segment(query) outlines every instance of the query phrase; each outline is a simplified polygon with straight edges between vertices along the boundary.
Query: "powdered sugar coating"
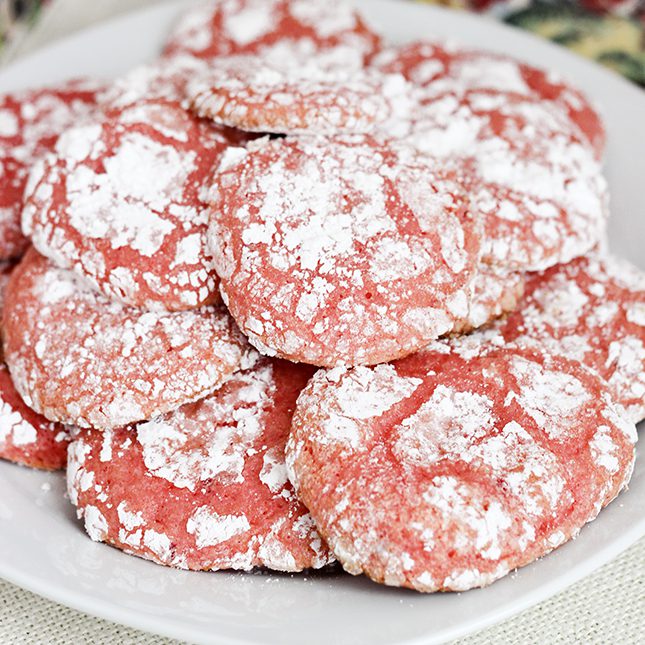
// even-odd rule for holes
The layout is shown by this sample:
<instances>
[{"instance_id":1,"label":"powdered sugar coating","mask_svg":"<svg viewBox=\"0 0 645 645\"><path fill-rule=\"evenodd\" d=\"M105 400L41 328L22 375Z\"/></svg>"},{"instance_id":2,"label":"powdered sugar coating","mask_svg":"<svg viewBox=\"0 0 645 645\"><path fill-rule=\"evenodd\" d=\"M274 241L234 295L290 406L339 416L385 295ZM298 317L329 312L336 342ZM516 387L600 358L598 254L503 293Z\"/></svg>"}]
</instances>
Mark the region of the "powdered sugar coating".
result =
<instances>
[{"instance_id":1,"label":"powdered sugar coating","mask_svg":"<svg viewBox=\"0 0 645 645\"><path fill-rule=\"evenodd\" d=\"M584 141L590 145L598 159L602 158L605 142L605 135L602 119L582 92L552 71L547 72L523 62L495 52L468 49L444 43L430 42L415 42L396 48L388 48L379 53L373 62L376 67L402 73L418 86L425 88L426 96L439 96L447 92L456 92L463 94L473 90L506 93L548 103L565 114L578 129Z\"/></svg>"},{"instance_id":2,"label":"powdered sugar coating","mask_svg":"<svg viewBox=\"0 0 645 645\"><path fill-rule=\"evenodd\" d=\"M372 32L353 8L341 0L205 0L187 12L171 33L164 49L166 55L185 53L207 59L225 55L244 54L259 54L266 60L274 56L283 57L287 54L296 59L303 60L314 56L326 61L327 66L346 67L358 67L377 50L380 44L380 37Z\"/></svg>"},{"instance_id":3,"label":"powdered sugar coating","mask_svg":"<svg viewBox=\"0 0 645 645\"><path fill-rule=\"evenodd\" d=\"M625 486L633 468L635 427L623 421L612 405L606 385L598 376L574 361L519 350L503 349L483 356L462 357L457 354L419 353L390 365L318 371L299 398L286 453L289 477L336 557L351 574L365 573L378 582L430 592L440 590L460 591L485 585L541 556L576 535ZM363 404L365 400L384 403L376 407Z\"/></svg>"},{"instance_id":4,"label":"powdered sugar coating","mask_svg":"<svg viewBox=\"0 0 645 645\"><path fill-rule=\"evenodd\" d=\"M22 223L37 249L61 267L72 269L97 290L124 303L151 309L163 307L172 310L192 309L218 300L217 279L210 254L205 249L207 214L199 195L204 182L229 145L225 136L207 124L198 121L174 103L157 99L106 112L104 120L67 131L56 143L56 152L31 171Z\"/></svg>"},{"instance_id":5,"label":"powdered sugar coating","mask_svg":"<svg viewBox=\"0 0 645 645\"><path fill-rule=\"evenodd\" d=\"M179 55L168 57L162 57L151 62L137 66L124 75L115 79L98 95L97 99L104 110L121 109L144 102L164 101L187 108L189 98L188 87L193 80L204 76L213 62L188 55ZM233 145L241 145L254 138L250 134L237 130L226 128L210 128L211 133L215 131L227 142Z\"/></svg>"},{"instance_id":6,"label":"powdered sugar coating","mask_svg":"<svg viewBox=\"0 0 645 645\"><path fill-rule=\"evenodd\" d=\"M61 424L49 421L29 408L23 401L14 386L6 366L2 363L0 367L0 458L29 467L50 470L59 470L65 467L69 435L67 429Z\"/></svg>"},{"instance_id":7,"label":"powdered sugar coating","mask_svg":"<svg viewBox=\"0 0 645 645\"><path fill-rule=\"evenodd\" d=\"M431 45L413 44L383 55L379 68L389 72L400 72L416 83L423 96L412 123L411 143L426 153L454 161L461 179L471 195L473 209L483 217L485 232L483 260L507 270L541 270L584 254L597 244L604 232L607 214L607 186L593 148L564 108L533 90L514 61L493 56L452 54Z\"/></svg>"},{"instance_id":8,"label":"powdered sugar coating","mask_svg":"<svg viewBox=\"0 0 645 645\"><path fill-rule=\"evenodd\" d=\"M141 102L165 101L185 107L188 99L188 86L193 79L201 77L206 74L212 62L189 55L176 55L176 56L160 58L152 62L137 66L124 75L115 79L98 95L98 100L104 109L125 108ZM254 137L238 130L222 128L214 129L231 145L241 145Z\"/></svg>"},{"instance_id":9,"label":"powdered sugar coating","mask_svg":"<svg viewBox=\"0 0 645 645\"><path fill-rule=\"evenodd\" d=\"M645 275L626 262L613 257L594 254L568 264L555 267L543 273L532 275L528 281L525 295L518 310L494 327L506 342L541 347L551 352L577 360L592 368L609 383L613 397L629 419L637 423L645 418Z\"/></svg>"},{"instance_id":10,"label":"powdered sugar coating","mask_svg":"<svg viewBox=\"0 0 645 645\"><path fill-rule=\"evenodd\" d=\"M284 448L296 399L311 373L309 368L259 358L254 365L230 378L215 394L151 421L105 434L90 430L80 433L71 446L68 473L69 494L92 539L102 540L131 553L165 565L196 570L249 569L261 566L286 572L325 566L332 558L303 505L299 503L285 473ZM96 532L98 514L104 519Z\"/></svg>"},{"instance_id":11,"label":"powdered sugar coating","mask_svg":"<svg viewBox=\"0 0 645 645\"><path fill-rule=\"evenodd\" d=\"M329 139L308 138L255 142L234 164L218 173L211 193L212 213L209 240L220 279L223 298L241 329L262 353L318 365L378 363L410 353L451 329L468 314L468 298L478 256L478 234L459 186L449 178L434 174L431 161L361 136Z\"/></svg>"},{"instance_id":12,"label":"powdered sugar coating","mask_svg":"<svg viewBox=\"0 0 645 645\"><path fill-rule=\"evenodd\" d=\"M56 268L32 249L14 271L7 289L7 300L4 313L5 357L17 389L28 405L51 420L84 427L111 428L159 415L210 393L238 368L246 350L246 343L223 308L206 307L190 312L144 312L109 300L82 284L72 272Z\"/></svg>"},{"instance_id":13,"label":"powdered sugar coating","mask_svg":"<svg viewBox=\"0 0 645 645\"><path fill-rule=\"evenodd\" d=\"M209 62L189 55L179 55L167 58L161 58L134 68L124 75L113 80L98 97L102 105L111 108L122 108L140 101L161 99L173 102L183 102L187 97L186 87L192 78L203 74L208 70Z\"/></svg>"},{"instance_id":14,"label":"powdered sugar coating","mask_svg":"<svg viewBox=\"0 0 645 645\"><path fill-rule=\"evenodd\" d=\"M73 80L56 87L22 91L0 97L0 261L19 257L27 247L28 242L21 232L20 221L24 190L30 166L38 159L52 149L59 134L66 129L88 118L94 113L96 96L102 85L96 82L83 80Z\"/></svg>"},{"instance_id":15,"label":"powdered sugar coating","mask_svg":"<svg viewBox=\"0 0 645 645\"><path fill-rule=\"evenodd\" d=\"M199 116L212 119L218 124L255 132L293 134L301 133L330 135L371 132L397 119L410 120L409 112L413 104L410 88L401 74L382 74L375 70L324 69L314 61L303 61L290 57L277 63L270 64L255 56L242 56L217 58L209 65L207 74L191 83L189 89L193 111Z\"/></svg>"},{"instance_id":16,"label":"powdered sugar coating","mask_svg":"<svg viewBox=\"0 0 645 645\"><path fill-rule=\"evenodd\" d=\"M31 467L55 470L64 468L69 435L64 426L51 422L34 412L26 406L16 391L6 366L3 361L2 347L0 342L0 458ZM0 263L0 321L2 317L5 291L12 267L5 263Z\"/></svg>"},{"instance_id":17,"label":"powdered sugar coating","mask_svg":"<svg viewBox=\"0 0 645 645\"><path fill-rule=\"evenodd\" d=\"M468 300L468 314L464 320L455 324L452 333L462 333L479 328L507 313L515 311L523 295L526 278L523 273L508 273L496 270L485 265L480 265L470 286L470 292Z\"/></svg>"}]
</instances>

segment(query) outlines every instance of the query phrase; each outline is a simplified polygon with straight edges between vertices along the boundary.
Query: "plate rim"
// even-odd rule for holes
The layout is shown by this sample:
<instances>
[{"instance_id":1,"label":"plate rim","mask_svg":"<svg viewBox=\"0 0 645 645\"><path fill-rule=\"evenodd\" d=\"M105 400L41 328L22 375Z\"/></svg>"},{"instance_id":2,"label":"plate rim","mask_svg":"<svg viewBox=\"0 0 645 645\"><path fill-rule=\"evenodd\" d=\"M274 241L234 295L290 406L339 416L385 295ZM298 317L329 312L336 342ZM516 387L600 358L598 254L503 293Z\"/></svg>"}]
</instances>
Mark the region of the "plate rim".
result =
<instances>
[{"instance_id":1,"label":"plate rim","mask_svg":"<svg viewBox=\"0 0 645 645\"><path fill-rule=\"evenodd\" d=\"M522 599L495 613L490 612L486 615L469 623L467 627L457 626L445 629L438 635L431 634L397 641L397 645L439 645L474 634L505 621L569 588L600 569L626 551L643 537L645 522L635 523L631 530L602 549L596 558L584 560L567 571L569 582L563 587L558 577L532 591ZM59 596L49 591L47 584L34 576L22 573L0 560L0 578L18 587L55 603L90 616L154 635L186 641L188 635L181 629L164 625L162 629L154 618L133 609L127 611L121 608L114 608L110 605L100 606L81 592L66 592ZM208 645L256 645L259 641L213 634L207 639L199 638L191 642ZM589 529L589 522L582 530Z\"/></svg>"}]
</instances>

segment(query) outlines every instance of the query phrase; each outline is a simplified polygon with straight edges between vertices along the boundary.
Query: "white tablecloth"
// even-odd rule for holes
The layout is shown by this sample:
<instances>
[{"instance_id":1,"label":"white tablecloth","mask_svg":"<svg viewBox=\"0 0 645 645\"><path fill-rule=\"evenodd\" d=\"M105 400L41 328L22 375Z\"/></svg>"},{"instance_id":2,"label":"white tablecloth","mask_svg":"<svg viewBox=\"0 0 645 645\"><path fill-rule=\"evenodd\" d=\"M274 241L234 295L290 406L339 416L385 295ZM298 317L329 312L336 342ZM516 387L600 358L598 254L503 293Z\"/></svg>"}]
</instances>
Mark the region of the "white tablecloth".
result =
<instances>
[{"instance_id":1,"label":"white tablecloth","mask_svg":"<svg viewBox=\"0 0 645 645\"><path fill-rule=\"evenodd\" d=\"M577 643L592 644L634 644L645 642L645 538L624 554L592 575L556 596L506 622L459 641L460 645L481 645L495 643L514 645L538 643L548 645ZM80 643L88 645L171 645L178 642L153 636L90 617L48 601L0 580L0 645L66 645ZM160 0L56 0L44 17L21 43L12 48L12 57L17 58L49 42L90 24L119 13L152 4Z\"/></svg>"}]
</instances>

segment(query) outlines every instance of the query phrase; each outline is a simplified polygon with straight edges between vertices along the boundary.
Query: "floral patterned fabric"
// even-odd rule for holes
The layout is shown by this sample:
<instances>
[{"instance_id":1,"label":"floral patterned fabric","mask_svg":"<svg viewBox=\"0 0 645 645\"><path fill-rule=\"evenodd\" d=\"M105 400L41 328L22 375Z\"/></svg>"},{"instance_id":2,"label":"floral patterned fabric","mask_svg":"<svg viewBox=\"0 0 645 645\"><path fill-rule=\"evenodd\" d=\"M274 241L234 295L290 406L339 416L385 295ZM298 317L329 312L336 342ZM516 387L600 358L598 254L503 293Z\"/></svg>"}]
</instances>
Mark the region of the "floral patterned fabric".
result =
<instances>
[{"instance_id":1,"label":"floral patterned fabric","mask_svg":"<svg viewBox=\"0 0 645 645\"><path fill-rule=\"evenodd\" d=\"M10 42L16 40L35 22L42 7L47 4L51 0L0 0L0 54Z\"/></svg>"},{"instance_id":2,"label":"floral patterned fabric","mask_svg":"<svg viewBox=\"0 0 645 645\"><path fill-rule=\"evenodd\" d=\"M424 2L488 13L511 25L526 29L567 47L578 53L613 69L645 88L645 0L418 0Z\"/></svg>"}]
</instances>

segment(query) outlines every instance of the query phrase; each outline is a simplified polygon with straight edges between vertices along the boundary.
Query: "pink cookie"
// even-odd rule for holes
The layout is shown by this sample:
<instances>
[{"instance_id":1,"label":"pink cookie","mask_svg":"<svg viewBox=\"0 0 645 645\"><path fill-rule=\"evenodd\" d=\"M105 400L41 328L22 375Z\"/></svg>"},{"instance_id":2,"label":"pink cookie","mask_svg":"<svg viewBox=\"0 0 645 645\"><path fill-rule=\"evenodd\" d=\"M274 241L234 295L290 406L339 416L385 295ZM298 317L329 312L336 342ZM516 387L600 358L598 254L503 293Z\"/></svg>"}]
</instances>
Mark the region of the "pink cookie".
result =
<instances>
[{"instance_id":1,"label":"pink cookie","mask_svg":"<svg viewBox=\"0 0 645 645\"><path fill-rule=\"evenodd\" d=\"M0 458L32 467L50 470L58 470L65 466L69 436L64 426L49 421L36 413L26 406L15 389L7 368L3 361L2 348L0 343ZM5 291L12 267L9 263L2 263L0 267L0 320L2 316Z\"/></svg>"},{"instance_id":2,"label":"pink cookie","mask_svg":"<svg viewBox=\"0 0 645 645\"><path fill-rule=\"evenodd\" d=\"M11 273L14 267L13 263L7 262L0 262L0 321L2 318L2 313L4 305L5 291L8 284ZM2 344L0 341L0 359L2 359ZM0 330L0 340L1 338L1 328Z\"/></svg>"},{"instance_id":3,"label":"pink cookie","mask_svg":"<svg viewBox=\"0 0 645 645\"><path fill-rule=\"evenodd\" d=\"M311 374L310 368L261 358L255 365L235 375L213 395L150 422L103 433L92 430L80 432L71 447L68 474L68 491L91 538L164 565L194 570L249 569L260 566L287 572L321 567L333 560L304 506L299 503L286 476L284 449L296 399Z\"/></svg>"},{"instance_id":4,"label":"pink cookie","mask_svg":"<svg viewBox=\"0 0 645 645\"><path fill-rule=\"evenodd\" d=\"M302 502L307 505L323 537L346 570L353 574L364 573L377 582L429 592L441 590L461 591L486 585L543 555L570 539L625 487L633 468L636 430L615 411L605 382L577 362L544 354L505 348L480 356L421 352L393 364L318 372L300 395L286 452L289 475Z\"/></svg>"},{"instance_id":5,"label":"pink cookie","mask_svg":"<svg viewBox=\"0 0 645 645\"><path fill-rule=\"evenodd\" d=\"M592 368L609 383L614 399L625 412L627 418L635 422L645 419L645 275L624 261L595 254L564 265L555 267L543 273L532 275L527 283L526 294L517 311L493 329L499 331L504 341L537 346L551 352L577 360Z\"/></svg>"},{"instance_id":6,"label":"pink cookie","mask_svg":"<svg viewBox=\"0 0 645 645\"><path fill-rule=\"evenodd\" d=\"M98 83L82 80L73 80L57 87L16 92L0 97L0 261L19 257L27 247L28 241L21 232L20 215L23 205L23 195L29 171L34 162L52 149L59 134L68 128L88 118L94 113L96 94L100 87Z\"/></svg>"},{"instance_id":7,"label":"pink cookie","mask_svg":"<svg viewBox=\"0 0 645 645\"><path fill-rule=\"evenodd\" d=\"M23 401L14 386L6 366L1 362L0 367L0 458L23 465L35 468L49 470L59 470L65 467L67 456L67 447L69 443L69 434L65 427L60 424L49 421L29 408Z\"/></svg>"},{"instance_id":8,"label":"pink cookie","mask_svg":"<svg viewBox=\"0 0 645 645\"><path fill-rule=\"evenodd\" d=\"M209 237L225 301L241 329L262 353L322 366L378 363L408 354L449 331L468 314L468 300L478 258L478 232L468 212L468 203L459 186L449 178L438 175L429 160L366 137L260 141L238 155L216 178L212 194L212 220Z\"/></svg>"},{"instance_id":9,"label":"pink cookie","mask_svg":"<svg viewBox=\"0 0 645 645\"><path fill-rule=\"evenodd\" d=\"M366 133L379 129L389 131L388 123L410 119L412 100L409 85L400 74L383 74L375 70L327 70L312 62L303 62L290 57L277 64L270 64L255 56L237 56L215 59L208 67L208 72L190 84L192 109L199 116L209 118L221 125L239 128L244 131L292 134L319 134Z\"/></svg>"},{"instance_id":10,"label":"pink cookie","mask_svg":"<svg viewBox=\"0 0 645 645\"><path fill-rule=\"evenodd\" d=\"M164 50L165 55L185 53L204 58L236 54L258 55L265 59L275 55L282 57L288 52L292 58L302 61L314 56L326 61L326 65L344 68L362 66L363 62L377 51L380 45L380 39L349 4L338 0L207 0L187 12L172 31Z\"/></svg>"},{"instance_id":11,"label":"pink cookie","mask_svg":"<svg viewBox=\"0 0 645 645\"><path fill-rule=\"evenodd\" d=\"M604 150L605 138L604 126L600 117L583 93L552 72L547 72L507 56L487 51L464 49L432 42L415 42L401 47L388 49L379 54L373 65L391 72L400 72L418 86L424 88L428 97L437 97L447 93L465 93L475 91L495 93L499 92L549 103L565 114L578 129L583 138L592 148L597 158L601 158Z\"/></svg>"},{"instance_id":12,"label":"pink cookie","mask_svg":"<svg viewBox=\"0 0 645 645\"><path fill-rule=\"evenodd\" d=\"M217 280L211 256L205 248L207 213L199 195L212 170L230 144L221 132L196 119L173 102L156 100L108 111L103 121L67 131L58 141L55 155L50 156L32 172L26 194L23 228L39 251L63 268L70 268L91 285L109 297L131 305L152 309L165 308L171 310L192 309L218 301Z\"/></svg>"},{"instance_id":13,"label":"pink cookie","mask_svg":"<svg viewBox=\"0 0 645 645\"><path fill-rule=\"evenodd\" d=\"M386 59L380 68L388 72L403 72L409 80L416 79L423 96L414 116L409 142L423 152L452 162L471 197L473 211L479 212L484 224L483 260L506 271L541 270L584 254L596 245L604 234L607 212L607 187L594 151L565 110L530 90L517 71L514 77L507 68L517 66L510 60L483 59L467 73L444 73L440 57L436 58L422 46L410 46L416 57L414 66L406 71L410 51L404 48L398 52L404 61ZM419 79L426 77L430 79L425 86Z\"/></svg>"},{"instance_id":14,"label":"pink cookie","mask_svg":"<svg viewBox=\"0 0 645 645\"><path fill-rule=\"evenodd\" d=\"M72 272L57 268L31 249L12 274L8 287L3 322L6 360L18 391L29 406L51 420L84 427L111 428L154 417L209 394L238 369L247 346L224 308L207 307L187 312L145 312L110 301L82 284Z\"/></svg>"}]
</instances>

